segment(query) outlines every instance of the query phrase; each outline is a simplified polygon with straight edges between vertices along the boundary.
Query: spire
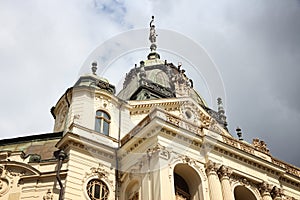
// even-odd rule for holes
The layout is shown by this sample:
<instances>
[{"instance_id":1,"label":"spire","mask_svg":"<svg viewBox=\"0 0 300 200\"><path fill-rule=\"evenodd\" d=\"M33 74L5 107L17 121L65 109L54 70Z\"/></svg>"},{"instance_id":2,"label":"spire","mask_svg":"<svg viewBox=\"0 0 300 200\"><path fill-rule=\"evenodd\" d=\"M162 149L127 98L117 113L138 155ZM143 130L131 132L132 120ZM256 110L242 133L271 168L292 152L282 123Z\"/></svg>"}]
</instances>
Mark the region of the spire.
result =
<instances>
[{"instance_id":1,"label":"spire","mask_svg":"<svg viewBox=\"0 0 300 200\"><path fill-rule=\"evenodd\" d=\"M152 20L150 22L150 28L149 41L151 42L150 49L151 51L149 55L148 56L149 61L151 59L160 59L160 55L157 53L156 52L157 47L156 42L156 38L158 35L156 34L155 25L153 24L154 22L154 16L152 16Z\"/></svg>"},{"instance_id":2,"label":"spire","mask_svg":"<svg viewBox=\"0 0 300 200\"><path fill-rule=\"evenodd\" d=\"M150 22L150 32L149 39L151 43L151 44L150 48L151 52L156 50L157 47L156 42L156 38L158 35L156 33L155 29L155 25L153 24L154 22L154 16L152 16L152 20Z\"/></svg>"}]
</instances>

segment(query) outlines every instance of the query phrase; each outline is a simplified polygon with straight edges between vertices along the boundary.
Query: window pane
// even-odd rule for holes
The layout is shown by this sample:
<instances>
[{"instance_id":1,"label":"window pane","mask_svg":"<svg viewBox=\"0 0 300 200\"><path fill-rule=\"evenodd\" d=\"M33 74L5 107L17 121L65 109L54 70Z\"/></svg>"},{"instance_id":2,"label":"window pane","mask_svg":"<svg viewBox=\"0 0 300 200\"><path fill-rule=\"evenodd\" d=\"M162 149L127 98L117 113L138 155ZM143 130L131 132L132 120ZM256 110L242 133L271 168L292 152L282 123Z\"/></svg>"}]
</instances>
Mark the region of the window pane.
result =
<instances>
[{"instance_id":1,"label":"window pane","mask_svg":"<svg viewBox=\"0 0 300 200\"><path fill-rule=\"evenodd\" d=\"M102 113L102 111L97 111L96 114L96 116L102 116L103 111Z\"/></svg>"},{"instance_id":2,"label":"window pane","mask_svg":"<svg viewBox=\"0 0 300 200\"><path fill-rule=\"evenodd\" d=\"M105 122L104 120L103 127L103 134L108 135L109 131L109 126L108 122Z\"/></svg>"},{"instance_id":3,"label":"window pane","mask_svg":"<svg viewBox=\"0 0 300 200\"><path fill-rule=\"evenodd\" d=\"M101 125L102 119L97 119L96 117L95 127L95 131L100 132L101 132Z\"/></svg>"},{"instance_id":4,"label":"window pane","mask_svg":"<svg viewBox=\"0 0 300 200\"><path fill-rule=\"evenodd\" d=\"M100 185L96 184L95 186L94 197L95 198L99 199L100 197Z\"/></svg>"}]
</instances>

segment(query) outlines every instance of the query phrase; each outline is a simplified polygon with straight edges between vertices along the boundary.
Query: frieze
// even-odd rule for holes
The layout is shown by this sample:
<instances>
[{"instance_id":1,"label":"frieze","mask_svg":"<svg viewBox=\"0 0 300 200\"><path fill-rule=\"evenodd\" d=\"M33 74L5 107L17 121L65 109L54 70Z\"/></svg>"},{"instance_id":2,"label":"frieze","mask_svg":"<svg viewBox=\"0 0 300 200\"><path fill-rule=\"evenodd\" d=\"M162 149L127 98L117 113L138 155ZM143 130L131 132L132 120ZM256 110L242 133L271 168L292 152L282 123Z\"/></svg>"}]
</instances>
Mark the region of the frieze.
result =
<instances>
[{"instance_id":1,"label":"frieze","mask_svg":"<svg viewBox=\"0 0 300 200\"><path fill-rule=\"evenodd\" d=\"M103 151L98 150L95 148L89 146L85 146L84 144L78 142L72 141L71 141L62 148L65 149L66 149L66 145L76 147L82 149L83 149L92 153L97 154L101 156L108 157L106 158L113 159L114 157L114 155L102 152Z\"/></svg>"},{"instance_id":2,"label":"frieze","mask_svg":"<svg viewBox=\"0 0 300 200\"><path fill-rule=\"evenodd\" d=\"M237 147L235 148L239 148L239 143L234 139L224 136L222 136L223 140L223 142L224 142L229 145L232 146Z\"/></svg>"},{"instance_id":3,"label":"frieze","mask_svg":"<svg viewBox=\"0 0 300 200\"><path fill-rule=\"evenodd\" d=\"M300 177L300 169L297 168L293 166L287 164L277 159L273 158L272 157L272 162L277 165L283 168L289 173L298 177Z\"/></svg>"},{"instance_id":4,"label":"frieze","mask_svg":"<svg viewBox=\"0 0 300 200\"><path fill-rule=\"evenodd\" d=\"M248 153L253 154L254 154L254 150L251 148L241 143L238 145L240 145L240 149Z\"/></svg>"},{"instance_id":5,"label":"frieze","mask_svg":"<svg viewBox=\"0 0 300 200\"><path fill-rule=\"evenodd\" d=\"M233 146L244 151L249 153L253 155L255 155L254 149L253 148L255 147L250 147L252 146L248 145L241 143L235 139L234 138L230 138L225 136L221 136L223 137L223 142L231 146ZM287 172L294 175L298 177L300 177L300 171L299 169L295 167L282 162L282 161L272 158L271 162L282 168L286 169ZM268 158L260 157L266 160L268 160Z\"/></svg>"}]
</instances>

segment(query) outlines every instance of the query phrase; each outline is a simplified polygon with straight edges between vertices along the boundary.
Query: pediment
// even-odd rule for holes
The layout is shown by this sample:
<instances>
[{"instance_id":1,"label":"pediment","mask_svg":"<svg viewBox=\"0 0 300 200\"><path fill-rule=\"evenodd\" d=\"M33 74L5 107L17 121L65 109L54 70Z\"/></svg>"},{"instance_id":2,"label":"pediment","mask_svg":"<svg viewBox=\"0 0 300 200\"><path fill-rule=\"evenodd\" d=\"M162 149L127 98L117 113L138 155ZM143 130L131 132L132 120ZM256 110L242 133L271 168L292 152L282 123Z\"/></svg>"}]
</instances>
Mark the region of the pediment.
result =
<instances>
[{"instance_id":1,"label":"pediment","mask_svg":"<svg viewBox=\"0 0 300 200\"><path fill-rule=\"evenodd\" d=\"M171 98L154 100L136 101L130 101L131 109L130 111L131 115L146 115L150 113L153 109L158 108L164 110L170 114L186 122L199 127L205 128L213 132L230 137L232 137L224 127L218 122L217 113L211 109L205 108L193 99L188 97L184 97L182 98Z\"/></svg>"},{"instance_id":2,"label":"pediment","mask_svg":"<svg viewBox=\"0 0 300 200\"><path fill-rule=\"evenodd\" d=\"M0 168L1 172L6 174L9 176L18 176L22 177L27 176L39 176L40 174L39 170L38 170L34 168L28 164L14 161L0 161L0 166L2 166L2 168Z\"/></svg>"}]
</instances>

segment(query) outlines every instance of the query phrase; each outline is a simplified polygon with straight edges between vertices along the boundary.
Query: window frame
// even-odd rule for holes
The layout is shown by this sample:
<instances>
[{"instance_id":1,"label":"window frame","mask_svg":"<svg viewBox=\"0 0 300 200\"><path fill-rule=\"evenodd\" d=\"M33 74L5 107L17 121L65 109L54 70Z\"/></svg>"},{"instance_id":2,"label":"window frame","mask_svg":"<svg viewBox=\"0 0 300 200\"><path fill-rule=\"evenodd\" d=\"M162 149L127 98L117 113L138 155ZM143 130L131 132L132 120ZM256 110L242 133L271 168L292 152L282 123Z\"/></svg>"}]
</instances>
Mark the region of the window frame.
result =
<instances>
[{"instance_id":1,"label":"window frame","mask_svg":"<svg viewBox=\"0 0 300 200\"><path fill-rule=\"evenodd\" d=\"M96 111L95 120L95 126L94 130L99 133L109 136L110 128L111 118L108 112L107 112L103 110L98 110Z\"/></svg>"},{"instance_id":2,"label":"window frame","mask_svg":"<svg viewBox=\"0 0 300 200\"><path fill-rule=\"evenodd\" d=\"M92 200L108 200L109 198L110 191L108 186L105 182L101 180L96 178L93 178L87 182L86 186L86 190L88 198ZM98 196L96 193L96 186L99 186L99 197L95 197ZM103 189L105 191L106 189L107 193L103 193Z\"/></svg>"}]
</instances>

